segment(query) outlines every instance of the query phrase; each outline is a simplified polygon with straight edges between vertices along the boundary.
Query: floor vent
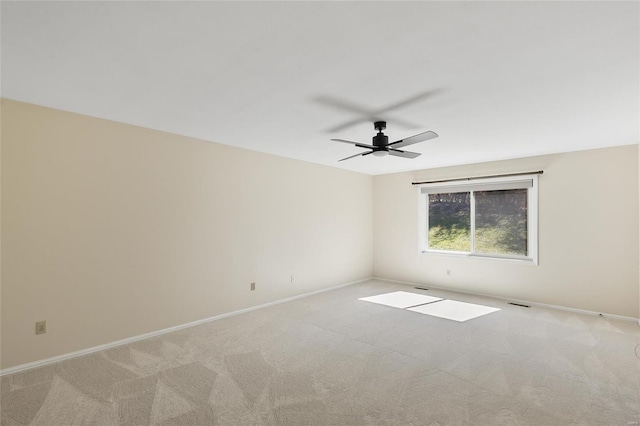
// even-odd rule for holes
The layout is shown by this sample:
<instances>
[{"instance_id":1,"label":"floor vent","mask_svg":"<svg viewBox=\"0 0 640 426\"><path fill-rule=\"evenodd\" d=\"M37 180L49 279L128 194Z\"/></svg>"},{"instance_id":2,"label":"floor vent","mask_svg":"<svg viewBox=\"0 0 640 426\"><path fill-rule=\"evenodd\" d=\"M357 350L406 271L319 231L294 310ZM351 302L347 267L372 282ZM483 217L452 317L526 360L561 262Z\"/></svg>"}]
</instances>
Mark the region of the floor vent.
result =
<instances>
[{"instance_id":1,"label":"floor vent","mask_svg":"<svg viewBox=\"0 0 640 426\"><path fill-rule=\"evenodd\" d=\"M521 307L529 308L532 306L528 305L522 304L510 302L508 302L508 304Z\"/></svg>"},{"instance_id":2,"label":"floor vent","mask_svg":"<svg viewBox=\"0 0 640 426\"><path fill-rule=\"evenodd\" d=\"M416 289L421 290L425 290L425 291L429 290L428 288L418 287L413 287Z\"/></svg>"}]
</instances>

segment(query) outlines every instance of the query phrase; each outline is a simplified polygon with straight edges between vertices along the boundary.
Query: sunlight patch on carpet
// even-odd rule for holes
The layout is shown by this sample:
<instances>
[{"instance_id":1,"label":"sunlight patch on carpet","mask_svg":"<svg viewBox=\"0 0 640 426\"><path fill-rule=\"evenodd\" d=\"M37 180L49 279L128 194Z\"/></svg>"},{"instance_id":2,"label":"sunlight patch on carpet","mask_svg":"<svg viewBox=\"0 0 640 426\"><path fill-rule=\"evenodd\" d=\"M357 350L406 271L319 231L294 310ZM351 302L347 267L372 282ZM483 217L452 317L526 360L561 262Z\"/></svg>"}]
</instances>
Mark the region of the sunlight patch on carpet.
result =
<instances>
[{"instance_id":1,"label":"sunlight patch on carpet","mask_svg":"<svg viewBox=\"0 0 640 426\"><path fill-rule=\"evenodd\" d=\"M450 300L443 300L431 304L409 308L408 310L420 313L461 322L476 318L480 316L498 311L501 309L480 305Z\"/></svg>"},{"instance_id":2,"label":"sunlight patch on carpet","mask_svg":"<svg viewBox=\"0 0 640 426\"><path fill-rule=\"evenodd\" d=\"M401 291L395 291L397 292L388 293L369 297L359 298L358 300L370 302L403 309L415 306L427 304L442 300L442 298L435 297L419 294Z\"/></svg>"}]
</instances>

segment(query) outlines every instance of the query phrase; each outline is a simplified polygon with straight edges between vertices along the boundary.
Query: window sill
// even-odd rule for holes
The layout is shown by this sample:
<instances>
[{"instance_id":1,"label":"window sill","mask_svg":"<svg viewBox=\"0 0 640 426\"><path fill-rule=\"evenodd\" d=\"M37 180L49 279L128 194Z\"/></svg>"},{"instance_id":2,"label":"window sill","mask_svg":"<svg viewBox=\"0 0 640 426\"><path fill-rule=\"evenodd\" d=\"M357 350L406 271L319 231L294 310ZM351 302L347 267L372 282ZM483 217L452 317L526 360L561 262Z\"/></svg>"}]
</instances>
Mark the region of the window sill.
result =
<instances>
[{"instance_id":1,"label":"window sill","mask_svg":"<svg viewBox=\"0 0 640 426\"><path fill-rule=\"evenodd\" d=\"M451 252L447 251L425 250L421 250L420 255L431 255L448 257L459 258L467 258L485 260L503 262L527 265L537 266L538 264L537 260L531 258L513 257L504 257L489 255L483 255L464 252Z\"/></svg>"}]
</instances>

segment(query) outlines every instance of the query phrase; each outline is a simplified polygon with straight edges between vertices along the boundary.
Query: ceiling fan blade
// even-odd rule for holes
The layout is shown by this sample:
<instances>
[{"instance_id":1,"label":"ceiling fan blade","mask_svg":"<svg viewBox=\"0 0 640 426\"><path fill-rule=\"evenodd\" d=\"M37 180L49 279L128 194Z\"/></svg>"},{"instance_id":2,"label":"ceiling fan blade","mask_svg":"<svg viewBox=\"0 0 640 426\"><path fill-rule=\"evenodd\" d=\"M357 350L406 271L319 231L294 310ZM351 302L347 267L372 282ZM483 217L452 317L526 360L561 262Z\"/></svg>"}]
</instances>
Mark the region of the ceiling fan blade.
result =
<instances>
[{"instance_id":1,"label":"ceiling fan blade","mask_svg":"<svg viewBox=\"0 0 640 426\"><path fill-rule=\"evenodd\" d=\"M444 91L440 87L439 89L429 90L418 94L406 99L390 105L383 109L376 111L378 113L386 112L394 110L411 104L433 96Z\"/></svg>"},{"instance_id":2,"label":"ceiling fan blade","mask_svg":"<svg viewBox=\"0 0 640 426\"><path fill-rule=\"evenodd\" d=\"M375 147L376 146L366 144L362 144L357 142L341 139L331 139L331 141L335 141L345 143L353 144L357 146L358 147L370 149L374 149Z\"/></svg>"},{"instance_id":3,"label":"ceiling fan blade","mask_svg":"<svg viewBox=\"0 0 640 426\"><path fill-rule=\"evenodd\" d=\"M433 139L438 137L438 134L432 131L428 131L423 133L422 133L388 144L387 147L398 148L425 141L428 140Z\"/></svg>"},{"instance_id":4,"label":"ceiling fan blade","mask_svg":"<svg viewBox=\"0 0 640 426\"><path fill-rule=\"evenodd\" d=\"M377 119L372 119L371 117L365 116L360 118L359 118L348 121L338 125L329 129L327 129L327 132L332 133L336 133L358 124L373 121L380 121Z\"/></svg>"},{"instance_id":5,"label":"ceiling fan blade","mask_svg":"<svg viewBox=\"0 0 640 426\"><path fill-rule=\"evenodd\" d=\"M367 116L374 114L373 111L369 110L363 106L359 105L353 103L329 96L317 96L315 100L326 105L362 115Z\"/></svg>"},{"instance_id":6,"label":"ceiling fan blade","mask_svg":"<svg viewBox=\"0 0 640 426\"><path fill-rule=\"evenodd\" d=\"M389 149L389 155L400 157L413 159L421 155L420 153L411 152L407 151L403 151L394 149Z\"/></svg>"},{"instance_id":7,"label":"ceiling fan blade","mask_svg":"<svg viewBox=\"0 0 640 426\"><path fill-rule=\"evenodd\" d=\"M369 151L371 152L360 153L344 158L340 160L339 161L339 162L342 161L357 157L361 156L365 156L373 153L373 151Z\"/></svg>"},{"instance_id":8,"label":"ceiling fan blade","mask_svg":"<svg viewBox=\"0 0 640 426\"><path fill-rule=\"evenodd\" d=\"M414 129L420 126L400 119L383 118L382 115L387 116L389 112L423 100L445 91L440 88L438 89L428 90L408 98L379 109L374 110L369 108L330 96L319 96L315 98L315 101L331 107L339 109L360 115L361 117L345 122L327 130L330 133L338 132L355 125L364 122L388 121L406 128Z\"/></svg>"}]
</instances>

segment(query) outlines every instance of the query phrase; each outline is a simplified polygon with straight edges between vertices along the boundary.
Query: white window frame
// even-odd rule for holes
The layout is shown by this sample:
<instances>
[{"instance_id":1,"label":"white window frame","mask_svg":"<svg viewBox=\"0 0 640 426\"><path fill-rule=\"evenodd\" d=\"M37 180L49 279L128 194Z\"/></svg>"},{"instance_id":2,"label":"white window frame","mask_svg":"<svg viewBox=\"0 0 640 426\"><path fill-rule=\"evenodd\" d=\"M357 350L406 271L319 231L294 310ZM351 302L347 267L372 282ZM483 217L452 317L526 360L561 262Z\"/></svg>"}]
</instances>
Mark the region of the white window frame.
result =
<instances>
[{"instance_id":1,"label":"white window frame","mask_svg":"<svg viewBox=\"0 0 640 426\"><path fill-rule=\"evenodd\" d=\"M418 212L419 222L418 230L419 234L419 252L425 254L449 255L451 256L495 259L525 262L538 265L538 174L526 175L442 182L418 185L419 210ZM500 254L492 254L474 253L475 243L475 198L474 191L492 190L517 189L520 188L527 188L527 228L528 232L527 239L527 256ZM428 248L428 195L435 193L453 193L456 192L470 192L471 202L470 210L471 230L471 252L465 252L446 250L437 250Z\"/></svg>"}]
</instances>

